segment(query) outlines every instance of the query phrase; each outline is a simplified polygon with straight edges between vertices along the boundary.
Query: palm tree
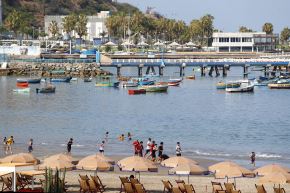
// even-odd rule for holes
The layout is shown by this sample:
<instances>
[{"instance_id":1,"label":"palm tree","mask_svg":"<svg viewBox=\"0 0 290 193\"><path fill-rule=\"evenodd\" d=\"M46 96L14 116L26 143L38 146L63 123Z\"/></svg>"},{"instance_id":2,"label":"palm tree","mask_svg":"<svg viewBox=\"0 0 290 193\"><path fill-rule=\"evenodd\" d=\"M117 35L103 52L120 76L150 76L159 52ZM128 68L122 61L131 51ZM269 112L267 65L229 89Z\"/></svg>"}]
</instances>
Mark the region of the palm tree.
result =
<instances>
[{"instance_id":1,"label":"palm tree","mask_svg":"<svg viewBox=\"0 0 290 193\"><path fill-rule=\"evenodd\" d=\"M246 32L253 32L253 30L244 26L242 26L239 28L239 32L245 33Z\"/></svg>"},{"instance_id":2,"label":"palm tree","mask_svg":"<svg viewBox=\"0 0 290 193\"><path fill-rule=\"evenodd\" d=\"M14 9L13 10L12 12L8 14L7 18L5 20L4 24L7 29L11 31L13 31L13 32L17 39L18 35L18 33L20 29L22 26L22 21L23 19L22 14Z\"/></svg>"},{"instance_id":3,"label":"palm tree","mask_svg":"<svg viewBox=\"0 0 290 193\"><path fill-rule=\"evenodd\" d=\"M75 30L77 34L78 34L81 39L82 37L87 35L87 25L86 27L88 20L88 19L86 15L80 14L78 17L77 21L76 22Z\"/></svg>"},{"instance_id":4,"label":"palm tree","mask_svg":"<svg viewBox=\"0 0 290 193\"><path fill-rule=\"evenodd\" d=\"M71 14L69 15L64 18L63 18L62 22L63 20L63 27L64 31L68 34L67 35L71 36L71 33L75 28L77 20L77 16L75 14Z\"/></svg>"},{"instance_id":5,"label":"palm tree","mask_svg":"<svg viewBox=\"0 0 290 193\"><path fill-rule=\"evenodd\" d=\"M271 23L265 23L262 28L263 32L266 32L266 34L273 34L273 24Z\"/></svg>"},{"instance_id":6,"label":"palm tree","mask_svg":"<svg viewBox=\"0 0 290 193\"><path fill-rule=\"evenodd\" d=\"M285 28L281 31L280 38L283 45L289 40L290 36L290 29L287 27Z\"/></svg>"},{"instance_id":7,"label":"palm tree","mask_svg":"<svg viewBox=\"0 0 290 193\"><path fill-rule=\"evenodd\" d=\"M107 32L103 31L99 34L101 37L101 41L104 42L104 38L107 34Z\"/></svg>"},{"instance_id":8,"label":"palm tree","mask_svg":"<svg viewBox=\"0 0 290 193\"><path fill-rule=\"evenodd\" d=\"M55 38L55 37L58 33L59 32L59 28L57 22L53 20L53 21L50 22L48 29L51 34L52 34L53 38Z\"/></svg>"},{"instance_id":9,"label":"palm tree","mask_svg":"<svg viewBox=\"0 0 290 193\"><path fill-rule=\"evenodd\" d=\"M204 16L200 19L203 36L202 34L202 45L204 42L205 37L207 40L206 45L209 46L210 38L212 37L214 26L213 28L213 23L214 17L212 15L208 14Z\"/></svg>"}]
</instances>

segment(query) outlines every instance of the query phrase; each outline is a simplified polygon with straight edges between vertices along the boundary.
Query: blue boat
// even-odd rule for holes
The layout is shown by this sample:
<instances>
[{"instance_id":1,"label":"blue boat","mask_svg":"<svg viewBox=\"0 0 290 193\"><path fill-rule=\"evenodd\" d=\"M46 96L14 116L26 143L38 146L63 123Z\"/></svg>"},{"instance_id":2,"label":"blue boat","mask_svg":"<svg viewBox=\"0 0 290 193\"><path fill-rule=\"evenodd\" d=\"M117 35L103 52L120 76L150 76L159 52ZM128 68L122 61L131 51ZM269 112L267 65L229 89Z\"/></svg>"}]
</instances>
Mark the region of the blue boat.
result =
<instances>
[{"instance_id":1,"label":"blue boat","mask_svg":"<svg viewBox=\"0 0 290 193\"><path fill-rule=\"evenodd\" d=\"M41 78L31 78L27 79L17 79L17 83L26 83L33 84L37 84L41 82Z\"/></svg>"},{"instance_id":2,"label":"blue boat","mask_svg":"<svg viewBox=\"0 0 290 193\"><path fill-rule=\"evenodd\" d=\"M138 83L139 86L150 85L154 85L155 84L155 80L143 79L144 80L140 80Z\"/></svg>"},{"instance_id":3,"label":"blue boat","mask_svg":"<svg viewBox=\"0 0 290 193\"><path fill-rule=\"evenodd\" d=\"M65 78L51 78L51 80L49 81L54 82L64 82L69 83L71 81L72 77L67 77Z\"/></svg>"}]
</instances>

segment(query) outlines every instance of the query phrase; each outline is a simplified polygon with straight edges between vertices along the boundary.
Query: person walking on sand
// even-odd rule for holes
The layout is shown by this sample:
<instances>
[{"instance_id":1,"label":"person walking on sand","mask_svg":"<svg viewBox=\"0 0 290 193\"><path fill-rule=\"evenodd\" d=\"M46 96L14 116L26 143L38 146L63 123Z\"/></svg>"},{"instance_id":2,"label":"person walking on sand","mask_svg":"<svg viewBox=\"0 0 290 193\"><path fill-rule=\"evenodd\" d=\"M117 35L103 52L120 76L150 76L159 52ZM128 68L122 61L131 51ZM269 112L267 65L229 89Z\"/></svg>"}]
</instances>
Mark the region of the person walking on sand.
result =
<instances>
[{"instance_id":1,"label":"person walking on sand","mask_svg":"<svg viewBox=\"0 0 290 193\"><path fill-rule=\"evenodd\" d=\"M146 153L145 151L144 157L150 152L151 146L152 145L151 138L149 138L147 142L146 149Z\"/></svg>"},{"instance_id":2,"label":"person walking on sand","mask_svg":"<svg viewBox=\"0 0 290 193\"><path fill-rule=\"evenodd\" d=\"M163 142L160 142L160 144L158 148L158 161L162 162L163 160Z\"/></svg>"},{"instance_id":3,"label":"person walking on sand","mask_svg":"<svg viewBox=\"0 0 290 193\"><path fill-rule=\"evenodd\" d=\"M10 136L10 139L9 137L6 143L7 144L6 149L6 153L7 155L9 150L11 155L12 153L13 155L12 145L14 144L14 140L13 136Z\"/></svg>"},{"instance_id":4,"label":"person walking on sand","mask_svg":"<svg viewBox=\"0 0 290 193\"><path fill-rule=\"evenodd\" d=\"M3 150L4 154L6 154L7 144L7 139L8 138L4 137L3 142Z\"/></svg>"},{"instance_id":5,"label":"person walking on sand","mask_svg":"<svg viewBox=\"0 0 290 193\"><path fill-rule=\"evenodd\" d=\"M182 150L181 149L180 142L177 142L176 149L176 156L181 156L181 152Z\"/></svg>"},{"instance_id":6,"label":"person walking on sand","mask_svg":"<svg viewBox=\"0 0 290 193\"><path fill-rule=\"evenodd\" d=\"M71 154L71 149L73 142L73 138L70 138L70 139L67 144L67 153L70 154Z\"/></svg>"},{"instance_id":7,"label":"person walking on sand","mask_svg":"<svg viewBox=\"0 0 290 193\"><path fill-rule=\"evenodd\" d=\"M105 141L102 141L102 142L99 147L99 152L102 154L104 154L104 151Z\"/></svg>"},{"instance_id":8,"label":"person walking on sand","mask_svg":"<svg viewBox=\"0 0 290 193\"><path fill-rule=\"evenodd\" d=\"M28 143L28 151L30 154L33 150L33 139L30 139Z\"/></svg>"},{"instance_id":9,"label":"person walking on sand","mask_svg":"<svg viewBox=\"0 0 290 193\"><path fill-rule=\"evenodd\" d=\"M143 141L140 141L140 149L139 156L142 157L143 157L143 149L144 151Z\"/></svg>"},{"instance_id":10,"label":"person walking on sand","mask_svg":"<svg viewBox=\"0 0 290 193\"><path fill-rule=\"evenodd\" d=\"M255 152L252 152L251 157L250 155L251 163L255 169L256 164L255 163L256 157Z\"/></svg>"}]
</instances>

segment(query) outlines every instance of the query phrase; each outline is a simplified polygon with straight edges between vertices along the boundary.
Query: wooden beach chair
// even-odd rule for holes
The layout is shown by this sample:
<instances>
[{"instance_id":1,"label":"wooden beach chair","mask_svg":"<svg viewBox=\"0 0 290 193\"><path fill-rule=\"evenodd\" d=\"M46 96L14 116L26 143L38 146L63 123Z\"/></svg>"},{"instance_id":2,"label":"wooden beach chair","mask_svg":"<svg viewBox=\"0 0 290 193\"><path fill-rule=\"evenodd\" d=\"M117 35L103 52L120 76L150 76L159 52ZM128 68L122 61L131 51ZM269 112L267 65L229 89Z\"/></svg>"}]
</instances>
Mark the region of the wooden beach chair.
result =
<instances>
[{"instance_id":1,"label":"wooden beach chair","mask_svg":"<svg viewBox=\"0 0 290 193\"><path fill-rule=\"evenodd\" d=\"M180 187L173 187L172 190L173 193L182 193L182 191L178 188Z\"/></svg>"},{"instance_id":2,"label":"wooden beach chair","mask_svg":"<svg viewBox=\"0 0 290 193\"><path fill-rule=\"evenodd\" d=\"M176 182L181 192L184 193L186 192L185 185L185 184L184 180L176 180Z\"/></svg>"},{"instance_id":3,"label":"wooden beach chair","mask_svg":"<svg viewBox=\"0 0 290 193\"><path fill-rule=\"evenodd\" d=\"M211 182L212 184L213 191L211 192L216 193L220 193L225 192L225 191L222 186L220 182L212 182L214 181Z\"/></svg>"},{"instance_id":4,"label":"wooden beach chair","mask_svg":"<svg viewBox=\"0 0 290 193\"><path fill-rule=\"evenodd\" d=\"M169 180L162 180L162 182L164 186L164 188L163 193L167 192L168 193L172 193L173 191L173 186Z\"/></svg>"},{"instance_id":5,"label":"wooden beach chair","mask_svg":"<svg viewBox=\"0 0 290 193\"><path fill-rule=\"evenodd\" d=\"M95 176L97 180L96 180L99 184L100 185L100 189L103 191L105 191L106 185L103 184L101 179L100 179L98 175Z\"/></svg>"},{"instance_id":6,"label":"wooden beach chair","mask_svg":"<svg viewBox=\"0 0 290 193\"><path fill-rule=\"evenodd\" d=\"M135 184L135 188L137 193L146 193L147 192L144 187L143 184L138 183L140 184Z\"/></svg>"},{"instance_id":7,"label":"wooden beach chair","mask_svg":"<svg viewBox=\"0 0 290 193\"><path fill-rule=\"evenodd\" d=\"M88 184L90 189L90 192L98 193L97 192L103 193L105 191L102 191L98 185L98 183L97 185L93 179L89 179L91 180L88 180Z\"/></svg>"},{"instance_id":8,"label":"wooden beach chair","mask_svg":"<svg viewBox=\"0 0 290 193\"><path fill-rule=\"evenodd\" d=\"M123 192L124 192L124 184L126 183L130 183L129 179L127 178L129 177L121 177L119 176L121 183L120 193Z\"/></svg>"},{"instance_id":9,"label":"wooden beach chair","mask_svg":"<svg viewBox=\"0 0 290 193\"><path fill-rule=\"evenodd\" d=\"M192 184L186 184L184 185L186 192L187 193L196 193L194 188Z\"/></svg>"},{"instance_id":10,"label":"wooden beach chair","mask_svg":"<svg viewBox=\"0 0 290 193\"><path fill-rule=\"evenodd\" d=\"M235 190L235 186L234 183L224 183L225 188L227 193L232 193L233 190Z\"/></svg>"},{"instance_id":11,"label":"wooden beach chair","mask_svg":"<svg viewBox=\"0 0 290 193\"><path fill-rule=\"evenodd\" d=\"M274 186L273 190L274 188L274 193L286 193L285 189L283 188L275 188Z\"/></svg>"},{"instance_id":12,"label":"wooden beach chair","mask_svg":"<svg viewBox=\"0 0 290 193\"><path fill-rule=\"evenodd\" d=\"M258 193L267 193L263 185L259 185L255 184L257 192Z\"/></svg>"},{"instance_id":13,"label":"wooden beach chair","mask_svg":"<svg viewBox=\"0 0 290 193\"><path fill-rule=\"evenodd\" d=\"M8 179L10 178L8 177L1 177L1 181L3 182L2 188L2 192L8 190L8 191L12 191L12 181Z\"/></svg>"},{"instance_id":14,"label":"wooden beach chair","mask_svg":"<svg viewBox=\"0 0 290 193\"><path fill-rule=\"evenodd\" d=\"M89 177L87 175L83 175L79 174L80 179L85 180L89 180Z\"/></svg>"},{"instance_id":15,"label":"wooden beach chair","mask_svg":"<svg viewBox=\"0 0 290 193\"><path fill-rule=\"evenodd\" d=\"M135 178L130 178L130 183L131 183L134 190L136 190L135 184L136 185L137 184L140 184L139 180Z\"/></svg>"},{"instance_id":16,"label":"wooden beach chair","mask_svg":"<svg viewBox=\"0 0 290 193\"><path fill-rule=\"evenodd\" d=\"M94 183L97 189L99 189L100 192L104 192L105 190L105 186L103 187L104 186L100 184L99 178L96 177L98 176L94 176L90 175L91 179Z\"/></svg>"},{"instance_id":17,"label":"wooden beach chair","mask_svg":"<svg viewBox=\"0 0 290 193\"><path fill-rule=\"evenodd\" d=\"M232 193L241 193L241 191L239 190L232 190Z\"/></svg>"},{"instance_id":18,"label":"wooden beach chair","mask_svg":"<svg viewBox=\"0 0 290 193\"><path fill-rule=\"evenodd\" d=\"M135 192L131 183L124 183L124 185L125 193L135 193Z\"/></svg>"},{"instance_id":19,"label":"wooden beach chair","mask_svg":"<svg viewBox=\"0 0 290 193\"><path fill-rule=\"evenodd\" d=\"M80 186L80 192L81 192L85 193L90 192L90 187L88 183L88 180L86 180L78 179Z\"/></svg>"}]
</instances>

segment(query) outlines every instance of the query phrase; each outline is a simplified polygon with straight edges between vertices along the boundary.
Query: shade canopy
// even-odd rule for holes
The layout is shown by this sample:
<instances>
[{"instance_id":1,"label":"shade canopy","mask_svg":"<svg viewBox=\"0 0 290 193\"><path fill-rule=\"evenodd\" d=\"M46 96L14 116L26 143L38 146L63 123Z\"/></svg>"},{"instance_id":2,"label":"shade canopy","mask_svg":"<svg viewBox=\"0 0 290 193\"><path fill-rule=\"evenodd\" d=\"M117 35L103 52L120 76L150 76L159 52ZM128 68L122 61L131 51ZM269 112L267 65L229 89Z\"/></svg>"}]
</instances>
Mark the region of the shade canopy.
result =
<instances>
[{"instance_id":1,"label":"shade canopy","mask_svg":"<svg viewBox=\"0 0 290 193\"><path fill-rule=\"evenodd\" d=\"M110 161L111 163L114 161L106 157L101 155L102 154L95 154L86 157L80 160L76 167L78 169L90 170L105 171L109 171L113 170L113 166L108 162Z\"/></svg>"},{"instance_id":2,"label":"shade canopy","mask_svg":"<svg viewBox=\"0 0 290 193\"><path fill-rule=\"evenodd\" d=\"M198 164L197 162L191 159L185 157L179 156L173 156L175 157L171 157L161 162L161 165L167 167L176 167L180 165L189 164Z\"/></svg>"},{"instance_id":3,"label":"shade canopy","mask_svg":"<svg viewBox=\"0 0 290 193\"><path fill-rule=\"evenodd\" d=\"M116 44L110 41L104 44L106 46L116 46Z\"/></svg>"},{"instance_id":4,"label":"shade canopy","mask_svg":"<svg viewBox=\"0 0 290 193\"><path fill-rule=\"evenodd\" d=\"M259 175L266 175L274 173L278 173L282 172L289 173L290 171L290 169L286 167L276 164L269 164L271 165L266 165L255 170L254 169L254 173L257 173Z\"/></svg>"},{"instance_id":5,"label":"shade canopy","mask_svg":"<svg viewBox=\"0 0 290 193\"><path fill-rule=\"evenodd\" d=\"M173 42L170 44L168 45L172 47L180 46L180 44L178 44L178 43L174 41L175 42Z\"/></svg>"},{"instance_id":6,"label":"shade canopy","mask_svg":"<svg viewBox=\"0 0 290 193\"><path fill-rule=\"evenodd\" d=\"M260 178L258 182L261 184L269 183L280 184L290 183L290 174L285 172L274 172L276 173L271 173L264 176Z\"/></svg>"},{"instance_id":7,"label":"shade canopy","mask_svg":"<svg viewBox=\"0 0 290 193\"><path fill-rule=\"evenodd\" d=\"M17 153L19 154L15 154L8 156L5 157L0 160L1 163L29 163L38 164L41 162L30 153Z\"/></svg>"},{"instance_id":8,"label":"shade canopy","mask_svg":"<svg viewBox=\"0 0 290 193\"><path fill-rule=\"evenodd\" d=\"M50 156L44 160L46 161L50 161L50 160L52 161L57 160L61 160L69 162L72 162L72 156L71 156L67 154L59 153L61 154L57 154Z\"/></svg>"},{"instance_id":9,"label":"shade canopy","mask_svg":"<svg viewBox=\"0 0 290 193\"><path fill-rule=\"evenodd\" d=\"M44 175L45 173L45 171L31 170L27 171L24 171L18 172L22 175L31 176Z\"/></svg>"},{"instance_id":10,"label":"shade canopy","mask_svg":"<svg viewBox=\"0 0 290 193\"><path fill-rule=\"evenodd\" d=\"M118 161L117 165L119 166L120 170L125 171L146 172L148 171L150 172L154 172L158 171L158 169L156 165L151 161L145 158L137 156L131 156L133 157L128 157L123 159L119 161Z\"/></svg>"},{"instance_id":11,"label":"shade canopy","mask_svg":"<svg viewBox=\"0 0 290 193\"><path fill-rule=\"evenodd\" d=\"M71 157L68 155L62 154L64 155L58 154L51 156L45 159L44 160L43 164L39 165L39 169L51 168L52 169L57 169L64 170L62 169L70 170L74 168L75 167L71 162Z\"/></svg>"},{"instance_id":12,"label":"shade canopy","mask_svg":"<svg viewBox=\"0 0 290 193\"><path fill-rule=\"evenodd\" d=\"M191 47L193 47L197 45L195 44L194 43L190 41L191 42L188 42L184 45Z\"/></svg>"},{"instance_id":13,"label":"shade canopy","mask_svg":"<svg viewBox=\"0 0 290 193\"><path fill-rule=\"evenodd\" d=\"M120 45L125 46L131 46L135 45L127 41L125 42L124 42Z\"/></svg>"},{"instance_id":14,"label":"shade canopy","mask_svg":"<svg viewBox=\"0 0 290 193\"><path fill-rule=\"evenodd\" d=\"M178 166L169 170L169 174L186 175L197 175L204 174L206 171L206 169L198 165L189 163L189 164L178 165Z\"/></svg>"},{"instance_id":15,"label":"shade canopy","mask_svg":"<svg viewBox=\"0 0 290 193\"><path fill-rule=\"evenodd\" d=\"M254 174L253 173L253 172L245 168L240 166L237 164L233 162L222 162L215 164L209 167L209 171L215 173L216 178L230 178L241 177L244 175Z\"/></svg>"}]
</instances>

